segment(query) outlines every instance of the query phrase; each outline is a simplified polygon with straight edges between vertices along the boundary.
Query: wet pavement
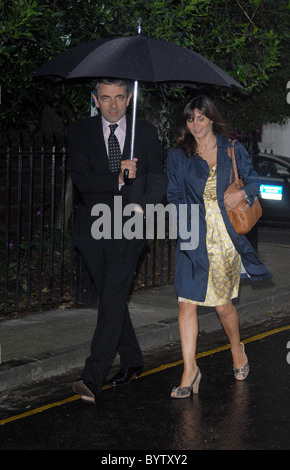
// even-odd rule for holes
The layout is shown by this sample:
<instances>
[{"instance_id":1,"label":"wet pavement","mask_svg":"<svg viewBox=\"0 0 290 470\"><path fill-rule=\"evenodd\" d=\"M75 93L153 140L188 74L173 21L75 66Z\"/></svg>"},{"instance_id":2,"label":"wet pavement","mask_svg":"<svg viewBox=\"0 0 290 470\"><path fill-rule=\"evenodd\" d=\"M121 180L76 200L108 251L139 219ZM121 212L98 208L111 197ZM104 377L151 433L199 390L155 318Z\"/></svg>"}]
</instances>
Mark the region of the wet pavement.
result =
<instances>
[{"instance_id":1,"label":"wet pavement","mask_svg":"<svg viewBox=\"0 0 290 470\"><path fill-rule=\"evenodd\" d=\"M242 282L239 298L236 303L240 318L241 334L250 363L250 376L242 383L234 381L228 341L213 309L201 309L199 316L198 362L202 375L199 394L185 400L171 400L170 390L179 384L182 367L178 328L177 307L173 286L167 286L135 292L130 301L131 316L144 354L144 375L128 385L114 389L105 387L95 407L85 405L72 391L72 383L79 376L88 352L96 321L96 311L89 309L61 309L12 317L0 321L1 364L0 369L0 450L93 450L95 456L107 458L114 451L136 456L138 451L161 453L178 452L191 456L192 450L290 450L290 328L290 254L289 231L273 232L267 229L259 245L259 255L273 274L272 280L252 286L248 281ZM114 374L118 368L118 357L109 373ZM145 463L142 455L139 463Z\"/></svg>"},{"instance_id":2,"label":"wet pavement","mask_svg":"<svg viewBox=\"0 0 290 470\"><path fill-rule=\"evenodd\" d=\"M190 459L192 450L290 450L290 359L290 309L281 314L275 322L267 321L262 324L241 329L250 365L250 373L246 381L238 382L233 379L231 357L224 334L220 332L200 335L197 360L202 374L199 393L186 400L171 400L170 395L171 388L177 385L182 371L180 347L178 343L169 344L145 356L146 372L138 379L125 386L104 389L95 406L85 404L71 393L71 376L58 377L58 381L39 384L39 389L25 388L23 396L22 406L28 403L26 398L30 393L34 398L26 410L27 415L22 415L20 389L13 405L13 393L10 397L10 412L6 411L6 416L16 417L15 421L7 422L0 427L0 450L93 450L98 452L94 455L95 460L114 455L137 456L144 458L138 451L143 451L147 454L185 455Z\"/></svg>"},{"instance_id":3,"label":"wet pavement","mask_svg":"<svg viewBox=\"0 0 290 470\"><path fill-rule=\"evenodd\" d=\"M0 376L0 399L7 391L31 383L67 373L75 368L82 367L90 350L90 345L97 319L96 309L76 308L67 308L61 308L48 311L23 314L0 319L0 341L1 353ZM241 325L254 324L269 318L275 319L281 308L290 304L290 234L288 230L288 244L275 244L264 242L259 243L259 255L274 277L264 282L252 283L246 279L242 280L238 299L234 301L238 311ZM144 352L179 339L178 320L178 306L173 285L134 291L129 302L130 315L141 347ZM222 329L214 308L199 308L199 328L201 332L209 333ZM277 234L273 234L274 242L278 243Z\"/></svg>"}]
</instances>

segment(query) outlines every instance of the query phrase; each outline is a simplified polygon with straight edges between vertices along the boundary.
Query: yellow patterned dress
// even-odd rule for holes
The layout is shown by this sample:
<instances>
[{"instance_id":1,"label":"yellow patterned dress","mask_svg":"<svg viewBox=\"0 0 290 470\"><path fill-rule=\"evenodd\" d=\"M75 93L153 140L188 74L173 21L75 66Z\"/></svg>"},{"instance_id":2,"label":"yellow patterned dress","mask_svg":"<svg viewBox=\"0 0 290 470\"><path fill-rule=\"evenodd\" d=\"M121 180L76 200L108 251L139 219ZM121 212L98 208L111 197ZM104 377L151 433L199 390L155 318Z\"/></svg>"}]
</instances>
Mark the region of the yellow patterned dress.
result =
<instances>
[{"instance_id":1,"label":"yellow patterned dress","mask_svg":"<svg viewBox=\"0 0 290 470\"><path fill-rule=\"evenodd\" d=\"M206 297L204 302L198 302L180 297L178 299L179 302L186 302L206 306L217 306L227 303L232 299L238 296L241 268L241 259L234 246L228 234L218 205L216 193L216 164L211 170L204 191L204 200L206 212L206 221L207 229L206 242L209 261L209 273Z\"/></svg>"}]
</instances>

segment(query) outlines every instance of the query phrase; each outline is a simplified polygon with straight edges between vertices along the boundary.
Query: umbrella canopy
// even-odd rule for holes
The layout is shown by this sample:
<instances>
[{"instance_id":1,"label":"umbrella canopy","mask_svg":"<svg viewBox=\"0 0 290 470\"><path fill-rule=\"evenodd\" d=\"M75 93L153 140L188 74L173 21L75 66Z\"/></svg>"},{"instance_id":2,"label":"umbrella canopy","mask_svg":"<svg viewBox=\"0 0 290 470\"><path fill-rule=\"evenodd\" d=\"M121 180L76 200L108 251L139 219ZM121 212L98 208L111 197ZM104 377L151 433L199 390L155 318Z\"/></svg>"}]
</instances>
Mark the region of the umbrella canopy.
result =
<instances>
[{"instance_id":1,"label":"umbrella canopy","mask_svg":"<svg viewBox=\"0 0 290 470\"><path fill-rule=\"evenodd\" d=\"M240 84L220 68L207 59L191 50L166 41L147 37L140 34L133 36L99 40L95 40L75 46L60 54L47 63L41 66L30 75L34 77L45 76L55 80L104 77L118 78L148 82L166 82L206 84L230 87L234 86L242 88Z\"/></svg>"},{"instance_id":2,"label":"umbrella canopy","mask_svg":"<svg viewBox=\"0 0 290 470\"><path fill-rule=\"evenodd\" d=\"M138 86L138 82L169 82L186 86L213 85L229 87L234 86L244 88L229 75L213 63L199 54L170 42L146 37L141 34L141 19L139 19L138 35L133 36L95 40L72 47L41 66L29 76L34 77L47 77L56 81L61 80L84 78L94 79L99 77L108 77L134 81L132 130L130 159L133 159L134 151L135 128ZM128 172L126 169L124 175L125 182L129 185Z\"/></svg>"}]
</instances>

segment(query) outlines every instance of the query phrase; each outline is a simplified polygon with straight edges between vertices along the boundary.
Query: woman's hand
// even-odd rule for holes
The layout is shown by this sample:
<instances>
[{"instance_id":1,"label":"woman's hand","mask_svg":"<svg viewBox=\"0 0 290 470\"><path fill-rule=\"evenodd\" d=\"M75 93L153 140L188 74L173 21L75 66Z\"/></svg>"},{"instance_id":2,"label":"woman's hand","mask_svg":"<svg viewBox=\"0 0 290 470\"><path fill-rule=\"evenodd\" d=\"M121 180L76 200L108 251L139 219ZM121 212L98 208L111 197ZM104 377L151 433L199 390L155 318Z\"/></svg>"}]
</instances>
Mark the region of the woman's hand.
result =
<instances>
[{"instance_id":1,"label":"woman's hand","mask_svg":"<svg viewBox=\"0 0 290 470\"><path fill-rule=\"evenodd\" d=\"M244 190L240 190L236 192L232 192L224 195L224 203L226 210L231 210L241 201L245 199L246 199L247 196Z\"/></svg>"}]
</instances>

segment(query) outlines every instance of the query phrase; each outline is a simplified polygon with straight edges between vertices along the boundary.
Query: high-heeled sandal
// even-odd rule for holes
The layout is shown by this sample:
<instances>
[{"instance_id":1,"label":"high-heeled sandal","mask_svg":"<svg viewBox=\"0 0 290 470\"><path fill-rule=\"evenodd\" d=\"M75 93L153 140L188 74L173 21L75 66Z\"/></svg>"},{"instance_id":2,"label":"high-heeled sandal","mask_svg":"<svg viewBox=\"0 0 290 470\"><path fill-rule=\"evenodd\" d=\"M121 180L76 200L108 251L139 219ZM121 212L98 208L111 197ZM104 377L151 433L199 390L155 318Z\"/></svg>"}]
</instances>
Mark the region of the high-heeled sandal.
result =
<instances>
[{"instance_id":1,"label":"high-heeled sandal","mask_svg":"<svg viewBox=\"0 0 290 470\"><path fill-rule=\"evenodd\" d=\"M242 351L246 359L246 363L240 368L235 368L237 367L233 366L233 370L235 379L240 381L245 380L249 373L249 364L248 359L245 353L245 348L243 343L239 343L241 344Z\"/></svg>"},{"instance_id":2,"label":"high-heeled sandal","mask_svg":"<svg viewBox=\"0 0 290 470\"><path fill-rule=\"evenodd\" d=\"M172 390L171 394L171 398L174 398L181 399L190 397L191 393L198 394L200 381L201 379L201 374L199 368L198 368L194 378L190 386L180 387L174 387Z\"/></svg>"}]
</instances>

